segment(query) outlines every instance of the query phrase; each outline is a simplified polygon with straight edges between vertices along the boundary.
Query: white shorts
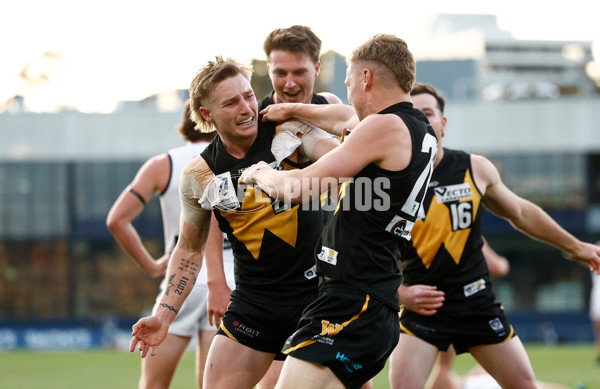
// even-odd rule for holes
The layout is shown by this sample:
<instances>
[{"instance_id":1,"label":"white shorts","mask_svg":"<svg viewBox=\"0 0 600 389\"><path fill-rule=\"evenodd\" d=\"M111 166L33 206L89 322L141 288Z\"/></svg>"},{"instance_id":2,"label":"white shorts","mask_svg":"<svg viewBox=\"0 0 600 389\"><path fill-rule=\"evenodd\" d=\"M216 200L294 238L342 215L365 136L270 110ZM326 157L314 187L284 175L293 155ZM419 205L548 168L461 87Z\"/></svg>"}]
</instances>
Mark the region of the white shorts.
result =
<instances>
[{"instance_id":1,"label":"white shorts","mask_svg":"<svg viewBox=\"0 0 600 389\"><path fill-rule=\"evenodd\" d=\"M208 290L206 272L206 267L202 266L195 284L192 290L186 299L175 319L171 324L167 333L187 337L192 337L202 331L216 331L217 327L211 326L208 320L207 309L207 294ZM225 249L223 252L223 261L224 271L229 288L233 290L235 288L233 255L231 249ZM161 291L157 297L152 312L156 311L167 279L163 279L161 283Z\"/></svg>"},{"instance_id":2,"label":"white shorts","mask_svg":"<svg viewBox=\"0 0 600 389\"><path fill-rule=\"evenodd\" d=\"M596 275L595 273L592 273L592 287L590 299L590 318L595 321L600 321L600 275Z\"/></svg>"}]
</instances>

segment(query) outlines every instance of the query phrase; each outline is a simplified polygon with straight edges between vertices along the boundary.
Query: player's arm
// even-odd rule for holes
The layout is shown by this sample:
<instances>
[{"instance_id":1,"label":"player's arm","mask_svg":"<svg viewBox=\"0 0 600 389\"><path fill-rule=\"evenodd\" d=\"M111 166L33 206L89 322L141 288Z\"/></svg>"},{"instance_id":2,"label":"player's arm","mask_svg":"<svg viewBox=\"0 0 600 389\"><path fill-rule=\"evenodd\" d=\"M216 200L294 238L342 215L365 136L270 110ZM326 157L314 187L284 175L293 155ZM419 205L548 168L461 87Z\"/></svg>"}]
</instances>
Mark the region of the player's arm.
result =
<instances>
[{"instance_id":1,"label":"player's arm","mask_svg":"<svg viewBox=\"0 0 600 389\"><path fill-rule=\"evenodd\" d=\"M352 129L357 126L359 120L354 110L351 106L342 104L312 104L290 103L271 104L261 111L263 115L263 121L268 121L281 122L292 118L296 118L308 121L334 135L340 137L345 128Z\"/></svg>"},{"instance_id":2,"label":"player's arm","mask_svg":"<svg viewBox=\"0 0 600 389\"><path fill-rule=\"evenodd\" d=\"M202 210L204 215L198 215L197 223L191 225L188 221L182 220L179 238L168 265L166 279L166 285L161 296L159 304L152 316L142 318L132 326L132 339L129 347L132 352L137 348L141 353L143 359L151 349L152 356L156 354L157 348L167 336L169 326L176 316L193 287L201 267L204 248L210 226L210 212Z\"/></svg>"},{"instance_id":3,"label":"player's arm","mask_svg":"<svg viewBox=\"0 0 600 389\"><path fill-rule=\"evenodd\" d=\"M181 214L180 219L180 233L177 243L169 261L166 278L166 285L161 295L159 304L152 316L142 318L132 326L132 339L130 343L130 351L134 351L136 346L144 359L149 350L155 356L159 344L165 339L170 324L175 318L183 303L193 287L201 267L206 243L211 223L211 211L202 208L199 201L208 182L213 177L202 157L198 157L189 163L181 174L180 187Z\"/></svg>"},{"instance_id":4,"label":"player's arm","mask_svg":"<svg viewBox=\"0 0 600 389\"><path fill-rule=\"evenodd\" d=\"M343 143L306 168L286 171L278 171L271 169L264 163L256 164L245 170L239 181L242 184L257 185L271 197L296 203L319 195L340 181L351 178L369 164L374 163L385 169L392 170L400 170L407 166L411 158L411 141L407 127L396 115L371 115L363 120Z\"/></svg>"},{"instance_id":5,"label":"player's arm","mask_svg":"<svg viewBox=\"0 0 600 389\"><path fill-rule=\"evenodd\" d=\"M209 233L204 256L207 274L208 297L207 298L207 308L209 323L218 327L230 301L231 290L227 283L224 271L223 258L223 243L224 245L223 233L219 228L217 221L213 213L211 220L211 228Z\"/></svg>"},{"instance_id":6,"label":"player's arm","mask_svg":"<svg viewBox=\"0 0 600 389\"><path fill-rule=\"evenodd\" d=\"M151 158L140 168L132 182L122 192L109 211L106 222L107 227L120 246L132 259L139 268L151 277L158 277L164 274L169 256L167 254L156 260L149 253L132 223L144 209L146 203L165 188L168 182L170 174L170 160L167 154L163 154Z\"/></svg>"},{"instance_id":7,"label":"player's arm","mask_svg":"<svg viewBox=\"0 0 600 389\"><path fill-rule=\"evenodd\" d=\"M483 202L490 211L497 215L506 219L513 227L531 237L549 244L560 249L576 260L585 263L594 271L600 273L600 247L580 241L564 229L541 208L533 203L516 195L504 185L496 168L491 162L482 156L472 155L471 160L474 176L483 195Z\"/></svg>"}]
</instances>

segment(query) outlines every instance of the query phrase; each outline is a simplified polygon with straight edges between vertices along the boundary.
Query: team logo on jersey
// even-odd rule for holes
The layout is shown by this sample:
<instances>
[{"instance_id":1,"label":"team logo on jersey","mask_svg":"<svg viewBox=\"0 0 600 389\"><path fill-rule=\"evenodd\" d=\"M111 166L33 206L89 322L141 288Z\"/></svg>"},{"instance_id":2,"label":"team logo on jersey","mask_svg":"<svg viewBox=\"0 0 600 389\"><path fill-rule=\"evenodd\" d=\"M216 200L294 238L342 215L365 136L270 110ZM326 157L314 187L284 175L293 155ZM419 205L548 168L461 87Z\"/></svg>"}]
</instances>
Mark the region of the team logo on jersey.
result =
<instances>
[{"instance_id":1,"label":"team logo on jersey","mask_svg":"<svg viewBox=\"0 0 600 389\"><path fill-rule=\"evenodd\" d=\"M304 276L309 280L314 278L317 276L316 269L316 265L313 265L312 267L304 272Z\"/></svg>"},{"instance_id":2,"label":"team logo on jersey","mask_svg":"<svg viewBox=\"0 0 600 389\"><path fill-rule=\"evenodd\" d=\"M501 336L505 333L505 329L500 319L496 318L489 321L490 328L498 335Z\"/></svg>"},{"instance_id":3,"label":"team logo on jersey","mask_svg":"<svg viewBox=\"0 0 600 389\"><path fill-rule=\"evenodd\" d=\"M446 203L453 202L464 199L470 199L472 195L471 190L471 186L467 183L463 183L461 184L438 187L434 189L435 196L438 203Z\"/></svg>"},{"instance_id":4,"label":"team logo on jersey","mask_svg":"<svg viewBox=\"0 0 600 389\"><path fill-rule=\"evenodd\" d=\"M412 228L414 224L413 222L396 215L395 215L385 229L385 231L389 232L395 235L408 240L411 238L411 234Z\"/></svg>"},{"instance_id":5,"label":"team logo on jersey","mask_svg":"<svg viewBox=\"0 0 600 389\"><path fill-rule=\"evenodd\" d=\"M322 336L333 336L337 335L340 331L344 329L344 325L335 323L332 323L326 320L321 320L322 324L322 330L320 334Z\"/></svg>"},{"instance_id":6,"label":"team logo on jersey","mask_svg":"<svg viewBox=\"0 0 600 389\"><path fill-rule=\"evenodd\" d=\"M318 259L322 261L326 262L332 265L336 265L337 263L337 258L338 252L335 250L322 246L321 252L317 255Z\"/></svg>"},{"instance_id":7,"label":"team logo on jersey","mask_svg":"<svg viewBox=\"0 0 600 389\"><path fill-rule=\"evenodd\" d=\"M466 285L463 286L465 298L471 296L480 291L486 288L486 283L484 279L483 278L476 281Z\"/></svg>"}]
</instances>

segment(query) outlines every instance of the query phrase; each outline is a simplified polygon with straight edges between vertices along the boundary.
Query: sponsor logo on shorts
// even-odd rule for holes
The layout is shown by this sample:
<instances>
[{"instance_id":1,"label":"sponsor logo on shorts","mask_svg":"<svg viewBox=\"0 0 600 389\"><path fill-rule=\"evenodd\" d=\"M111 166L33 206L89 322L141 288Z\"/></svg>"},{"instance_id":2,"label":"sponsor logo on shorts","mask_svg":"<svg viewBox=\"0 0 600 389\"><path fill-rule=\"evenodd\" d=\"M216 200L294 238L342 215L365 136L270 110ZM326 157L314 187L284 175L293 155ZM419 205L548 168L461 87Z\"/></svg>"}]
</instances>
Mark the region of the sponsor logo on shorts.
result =
<instances>
[{"instance_id":1,"label":"sponsor logo on shorts","mask_svg":"<svg viewBox=\"0 0 600 389\"><path fill-rule=\"evenodd\" d=\"M490 328L499 336L503 336L506 332L504 327L500 319L496 318L489 321Z\"/></svg>"},{"instance_id":2,"label":"sponsor logo on shorts","mask_svg":"<svg viewBox=\"0 0 600 389\"><path fill-rule=\"evenodd\" d=\"M326 336L318 335L314 335L312 338L314 341L332 346L334 342L334 339L330 337Z\"/></svg>"},{"instance_id":3,"label":"sponsor logo on shorts","mask_svg":"<svg viewBox=\"0 0 600 389\"><path fill-rule=\"evenodd\" d=\"M413 321L411 321L408 325L414 329L429 333L435 333L436 331L436 329L417 323Z\"/></svg>"},{"instance_id":4,"label":"sponsor logo on shorts","mask_svg":"<svg viewBox=\"0 0 600 389\"><path fill-rule=\"evenodd\" d=\"M480 291L486 288L486 283L484 279L480 279L464 286L464 288L463 286L465 298L471 296Z\"/></svg>"},{"instance_id":5,"label":"sponsor logo on shorts","mask_svg":"<svg viewBox=\"0 0 600 389\"><path fill-rule=\"evenodd\" d=\"M233 322L234 329L235 331L243 334L251 338L256 338L254 337L260 336L261 332L253 329L237 321Z\"/></svg>"},{"instance_id":6,"label":"sponsor logo on shorts","mask_svg":"<svg viewBox=\"0 0 600 389\"><path fill-rule=\"evenodd\" d=\"M439 187L434 189L435 196L438 203L444 203L453 202L464 199L470 199L472 196L470 184L466 183L461 184Z\"/></svg>"},{"instance_id":7,"label":"sponsor logo on shorts","mask_svg":"<svg viewBox=\"0 0 600 389\"><path fill-rule=\"evenodd\" d=\"M347 357L343 353L337 352L336 359L344 363L346 369L351 373L352 373L363 368L364 367L360 364L351 360Z\"/></svg>"},{"instance_id":8,"label":"sponsor logo on shorts","mask_svg":"<svg viewBox=\"0 0 600 389\"><path fill-rule=\"evenodd\" d=\"M317 274L316 273L316 265L313 265L312 267L304 272L304 276L309 280L315 278Z\"/></svg>"},{"instance_id":9,"label":"sponsor logo on shorts","mask_svg":"<svg viewBox=\"0 0 600 389\"><path fill-rule=\"evenodd\" d=\"M319 260L326 262L332 265L336 265L337 263L337 258L338 252L334 250L324 246L323 245L321 251L317 256Z\"/></svg>"},{"instance_id":10,"label":"sponsor logo on shorts","mask_svg":"<svg viewBox=\"0 0 600 389\"><path fill-rule=\"evenodd\" d=\"M411 238L411 231L414 223L410 221L399 216L395 215L385 229L386 231L391 233L402 238L409 239Z\"/></svg>"}]
</instances>

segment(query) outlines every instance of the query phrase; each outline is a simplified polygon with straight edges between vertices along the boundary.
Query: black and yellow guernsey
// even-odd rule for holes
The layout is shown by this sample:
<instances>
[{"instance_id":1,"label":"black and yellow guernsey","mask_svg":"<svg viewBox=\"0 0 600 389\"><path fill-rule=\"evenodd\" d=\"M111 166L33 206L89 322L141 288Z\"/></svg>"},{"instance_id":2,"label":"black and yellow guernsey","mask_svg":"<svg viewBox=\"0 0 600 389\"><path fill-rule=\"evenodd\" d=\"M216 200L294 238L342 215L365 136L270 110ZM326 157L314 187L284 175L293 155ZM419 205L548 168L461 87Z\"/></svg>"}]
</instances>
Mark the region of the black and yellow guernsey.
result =
<instances>
[{"instance_id":1,"label":"black and yellow guernsey","mask_svg":"<svg viewBox=\"0 0 600 389\"><path fill-rule=\"evenodd\" d=\"M229 238L235 258L235 273L236 289L231 293L243 300L274 305L289 305L310 302L317 296L317 280L315 272L314 249L322 231L322 215L320 210L303 209L299 204L286 205L282 202L272 200L258 188L246 187L239 193L240 206L236 209L229 211L218 209L213 210L220 228ZM226 152L219 136L200 154L215 175L230 171L234 188L238 188L238 180L243 170L260 161L274 163L275 159L270 150L275 128L274 123L262 123L259 117L258 136L243 159L237 159ZM281 166L286 170L303 167L308 164L298 164L285 160Z\"/></svg>"},{"instance_id":2,"label":"black and yellow guernsey","mask_svg":"<svg viewBox=\"0 0 600 389\"><path fill-rule=\"evenodd\" d=\"M482 251L483 241L481 235L482 196L473 179L470 155L461 151L444 149L444 157L434 171L424 203L425 216L415 223L412 234L412 245L403 258L402 265L405 285L419 284L436 285L437 289L445 292L445 301L439 312L453 312L463 310L467 301L476 304L478 299L483 299L491 292L489 274Z\"/></svg>"},{"instance_id":3,"label":"black and yellow guernsey","mask_svg":"<svg viewBox=\"0 0 600 389\"><path fill-rule=\"evenodd\" d=\"M389 171L372 164L368 165L351 180L342 185L337 208L324 230L322 244L316 249L317 271L328 279L349 284L363 291L394 309L399 311L399 302L397 290L402 280L397 262L410 237L410 229L415 220L431 176L432 165L437 149L435 134L428 121L422 112L413 108L412 103L404 102L390 106L379 114L397 114L406 124L410 132L413 146L411 162L407 168L400 171Z\"/></svg>"}]
</instances>

